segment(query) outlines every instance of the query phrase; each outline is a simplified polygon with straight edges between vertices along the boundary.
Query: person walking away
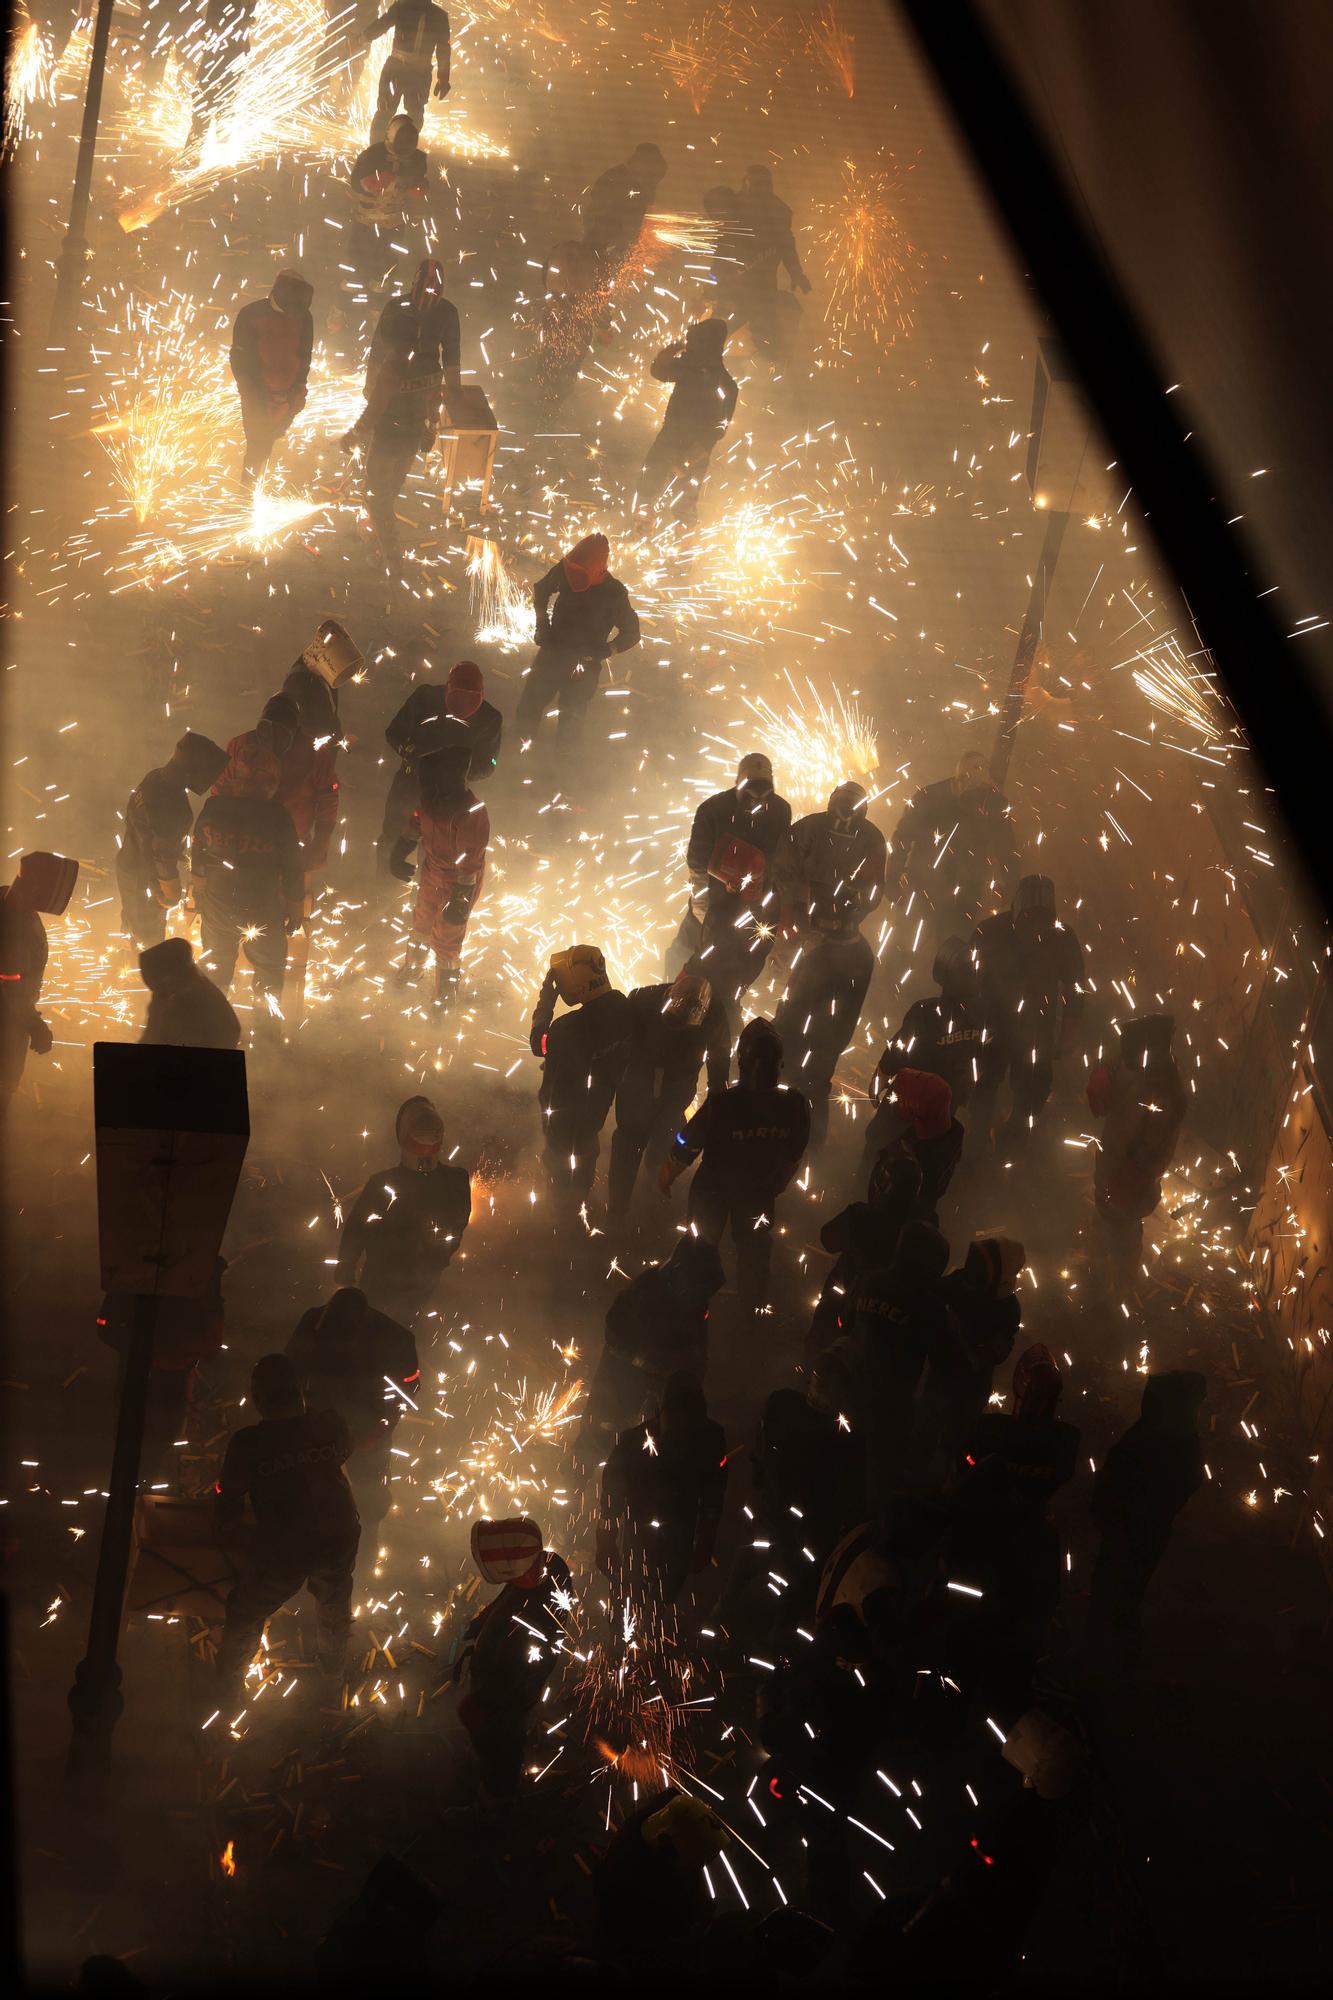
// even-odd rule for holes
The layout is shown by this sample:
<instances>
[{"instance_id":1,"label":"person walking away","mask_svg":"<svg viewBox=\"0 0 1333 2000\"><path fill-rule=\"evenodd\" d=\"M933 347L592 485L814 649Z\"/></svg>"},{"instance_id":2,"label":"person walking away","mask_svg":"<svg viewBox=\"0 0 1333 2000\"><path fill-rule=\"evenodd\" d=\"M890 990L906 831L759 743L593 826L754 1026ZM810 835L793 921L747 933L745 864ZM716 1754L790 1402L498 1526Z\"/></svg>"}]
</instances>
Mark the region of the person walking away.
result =
<instances>
[{"instance_id":1,"label":"person walking away","mask_svg":"<svg viewBox=\"0 0 1333 2000\"><path fill-rule=\"evenodd\" d=\"M0 1112L6 1110L21 1081L28 1053L47 1055L53 1044L51 1029L38 1011L48 959L48 943L41 915L62 915L74 891L79 865L75 859L36 850L22 856L15 879L0 894Z\"/></svg>"},{"instance_id":2,"label":"person walking away","mask_svg":"<svg viewBox=\"0 0 1333 2000\"><path fill-rule=\"evenodd\" d=\"M189 731L179 739L168 763L148 771L131 793L126 805L116 860L123 930L140 950L165 939L166 913L180 904L185 893L180 871L194 819L188 793L206 794L225 768L228 753L208 738Z\"/></svg>"},{"instance_id":3,"label":"person walking away","mask_svg":"<svg viewBox=\"0 0 1333 2000\"><path fill-rule=\"evenodd\" d=\"M193 948L186 937L173 937L140 952L139 963L141 977L150 997L140 1042L148 1045L222 1049L239 1049L242 1037L239 1020L224 993L195 964Z\"/></svg>"},{"instance_id":4,"label":"person walking away","mask_svg":"<svg viewBox=\"0 0 1333 2000\"><path fill-rule=\"evenodd\" d=\"M312 285L297 270L280 270L267 297L242 306L234 322L229 360L240 398L245 441L242 481L248 487L267 470L273 450L305 404L313 347Z\"/></svg>"},{"instance_id":5,"label":"person walking away","mask_svg":"<svg viewBox=\"0 0 1333 2000\"><path fill-rule=\"evenodd\" d=\"M681 522L693 521L713 450L731 425L738 396L738 385L723 363L729 329L725 319L714 318L691 325L683 339L660 351L650 366L653 379L673 385L660 431L648 451L638 482L636 510L650 515L674 486L671 514Z\"/></svg>"},{"instance_id":6,"label":"person walking away","mask_svg":"<svg viewBox=\"0 0 1333 2000\"><path fill-rule=\"evenodd\" d=\"M413 935L406 948L402 980L414 984L428 948L435 956L437 1007L451 1007L456 999L461 975L461 950L483 878L490 831L488 813L467 786L466 776L472 752L465 745L433 751L423 757L418 768L420 800L409 834L397 843L390 861L390 872L402 880L417 872L417 893L413 916ZM415 871L406 856L419 844L422 857L419 871Z\"/></svg>"},{"instance_id":7,"label":"person walking away","mask_svg":"<svg viewBox=\"0 0 1333 2000\"><path fill-rule=\"evenodd\" d=\"M449 15L429 0L397 0L363 31L367 45L391 30L393 39L380 74L377 102L369 136L372 144L384 140L399 106L419 131L423 126L434 73L434 96L441 101L449 95L451 86L451 45Z\"/></svg>"},{"instance_id":8,"label":"person walking away","mask_svg":"<svg viewBox=\"0 0 1333 2000\"><path fill-rule=\"evenodd\" d=\"M278 1012L288 957L288 941L304 921L304 876L299 845L290 815L277 798L281 774L279 759L255 730L233 740L226 769L200 812L191 839L191 903L200 912L203 961L225 994L230 989L241 950L252 968L255 994Z\"/></svg>"},{"instance_id":9,"label":"person walking away","mask_svg":"<svg viewBox=\"0 0 1333 2000\"><path fill-rule=\"evenodd\" d=\"M542 1530L528 1518L474 1522L471 1534L472 1559L485 1582L501 1584L499 1594L483 1607L466 1629L455 1678L467 1683L457 1711L470 1739L480 1767L482 1805L491 1807L509 1806L522 1788L524 1750L531 1717L567 1645L562 1619L572 1602L570 1572L561 1556L544 1548Z\"/></svg>"},{"instance_id":10,"label":"person walking away","mask_svg":"<svg viewBox=\"0 0 1333 2000\"><path fill-rule=\"evenodd\" d=\"M607 1220L622 1225L627 1221L639 1168L646 1151L658 1157L674 1134L697 1090L700 1068L707 1060L707 1087L710 1092L727 1087L732 1045L726 1008L714 997L708 980L684 971L671 983L638 988L630 993L631 1035L628 1056L616 1094L616 1127L612 1138Z\"/></svg>"}]
</instances>

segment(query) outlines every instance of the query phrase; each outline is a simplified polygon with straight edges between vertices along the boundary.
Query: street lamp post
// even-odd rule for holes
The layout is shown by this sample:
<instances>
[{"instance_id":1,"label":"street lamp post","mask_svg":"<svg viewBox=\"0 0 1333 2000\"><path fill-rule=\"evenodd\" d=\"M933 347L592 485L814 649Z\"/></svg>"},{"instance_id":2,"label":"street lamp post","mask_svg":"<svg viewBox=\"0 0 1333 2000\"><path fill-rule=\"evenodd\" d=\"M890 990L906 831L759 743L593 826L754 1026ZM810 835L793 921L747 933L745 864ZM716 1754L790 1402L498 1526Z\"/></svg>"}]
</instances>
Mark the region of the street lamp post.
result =
<instances>
[{"instance_id":1,"label":"street lamp post","mask_svg":"<svg viewBox=\"0 0 1333 2000\"><path fill-rule=\"evenodd\" d=\"M114 0L98 0L98 5L68 225L57 265L57 283L50 328L49 345L59 347L75 333L88 251L86 233L98 126Z\"/></svg>"}]
</instances>

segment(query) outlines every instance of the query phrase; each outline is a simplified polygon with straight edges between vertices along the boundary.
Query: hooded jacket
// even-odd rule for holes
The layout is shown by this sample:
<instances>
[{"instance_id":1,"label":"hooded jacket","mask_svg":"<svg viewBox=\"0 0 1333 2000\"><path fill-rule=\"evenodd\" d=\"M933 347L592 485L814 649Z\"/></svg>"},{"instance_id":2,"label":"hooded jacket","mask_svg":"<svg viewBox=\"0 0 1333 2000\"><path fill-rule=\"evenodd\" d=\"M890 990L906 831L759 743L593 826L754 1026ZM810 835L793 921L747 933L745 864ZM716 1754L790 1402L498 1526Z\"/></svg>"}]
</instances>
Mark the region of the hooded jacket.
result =
<instances>
[{"instance_id":1,"label":"hooded jacket","mask_svg":"<svg viewBox=\"0 0 1333 2000\"><path fill-rule=\"evenodd\" d=\"M503 731L502 714L483 698L469 715L453 714L451 707L451 688L425 682L412 690L385 729L385 740L411 773L422 757L461 741L469 746L468 782L473 785L488 778L497 766Z\"/></svg>"},{"instance_id":2,"label":"hooded jacket","mask_svg":"<svg viewBox=\"0 0 1333 2000\"><path fill-rule=\"evenodd\" d=\"M242 1040L239 1020L225 994L195 965L192 948L186 938L171 938L140 953L140 971L150 995L141 1042L145 1044L222 1049L238 1049Z\"/></svg>"},{"instance_id":3,"label":"hooded jacket","mask_svg":"<svg viewBox=\"0 0 1333 2000\"><path fill-rule=\"evenodd\" d=\"M843 830L827 809L807 816L794 825L781 862L782 899L802 924L821 931L856 930L880 903L885 889L887 850L884 835L860 811Z\"/></svg>"},{"instance_id":4,"label":"hooded jacket","mask_svg":"<svg viewBox=\"0 0 1333 2000\"><path fill-rule=\"evenodd\" d=\"M624 585L608 572L606 537L590 535L542 577L532 588L538 645L551 647L575 659L597 660L632 649L641 639L640 623Z\"/></svg>"},{"instance_id":5,"label":"hooded jacket","mask_svg":"<svg viewBox=\"0 0 1333 2000\"><path fill-rule=\"evenodd\" d=\"M308 302L303 310L280 311L269 296L242 306L234 322L229 362L242 397L264 395L293 401L304 397L313 349L313 318Z\"/></svg>"},{"instance_id":6,"label":"hooded jacket","mask_svg":"<svg viewBox=\"0 0 1333 2000\"><path fill-rule=\"evenodd\" d=\"M668 1101L674 1096L678 1105L689 1102L696 1090L700 1068L707 1056L709 1090L726 1088L730 1064L731 1038L726 1010L718 995L712 995L703 1021L697 1026L675 1026L664 1017L663 1009L673 987L670 982L634 989L628 997L631 1023L630 1044L622 1091L632 1086L636 1092Z\"/></svg>"},{"instance_id":7,"label":"hooded jacket","mask_svg":"<svg viewBox=\"0 0 1333 2000\"><path fill-rule=\"evenodd\" d=\"M229 764L195 822L191 843L191 882L220 908L234 912L239 919L275 920L276 906L285 906L287 916L299 916L305 903L303 858L290 814L274 795L280 775L279 761L252 730L229 744Z\"/></svg>"},{"instance_id":8,"label":"hooded jacket","mask_svg":"<svg viewBox=\"0 0 1333 2000\"><path fill-rule=\"evenodd\" d=\"M654 379L674 385L662 423L661 438L682 448L700 447L720 439L731 423L738 397L738 385L723 363L726 324L720 340L708 340L696 326L684 339L660 351L650 366Z\"/></svg>"}]
</instances>

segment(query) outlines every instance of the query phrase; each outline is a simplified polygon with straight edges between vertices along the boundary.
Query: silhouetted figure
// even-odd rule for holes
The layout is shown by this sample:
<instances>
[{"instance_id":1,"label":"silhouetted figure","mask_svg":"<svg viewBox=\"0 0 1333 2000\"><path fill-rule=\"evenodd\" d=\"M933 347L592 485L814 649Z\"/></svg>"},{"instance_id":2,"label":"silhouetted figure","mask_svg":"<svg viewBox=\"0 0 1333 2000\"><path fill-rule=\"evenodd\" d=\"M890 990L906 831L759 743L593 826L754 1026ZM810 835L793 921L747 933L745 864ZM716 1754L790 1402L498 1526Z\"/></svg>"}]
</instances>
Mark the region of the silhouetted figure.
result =
<instances>
[{"instance_id":1,"label":"silhouetted figure","mask_svg":"<svg viewBox=\"0 0 1333 2000\"><path fill-rule=\"evenodd\" d=\"M373 144L385 138L400 104L418 131L423 126L433 70L436 77L434 95L441 100L449 95L451 70L450 24L446 11L427 0L397 0L364 31L367 43L392 29L392 45L380 73L377 103L369 137Z\"/></svg>"},{"instance_id":2,"label":"silhouetted figure","mask_svg":"<svg viewBox=\"0 0 1333 2000\"><path fill-rule=\"evenodd\" d=\"M227 768L196 820L191 843L191 895L201 917L201 941L205 964L225 993L230 988L241 951L253 968L255 993L276 1003L281 995L288 957L288 941L304 920L305 888L301 853L292 819L277 797L281 774L280 760L255 730L232 741Z\"/></svg>"},{"instance_id":3,"label":"silhouetted figure","mask_svg":"<svg viewBox=\"0 0 1333 2000\"><path fill-rule=\"evenodd\" d=\"M895 896L907 900L912 915L921 907L932 913L936 937L967 936L984 913L1003 900L1016 869L1018 852L1009 802L990 779L985 758L974 750L960 758L954 777L938 780L915 793L903 812L890 842L889 868Z\"/></svg>"},{"instance_id":4,"label":"silhouetted figure","mask_svg":"<svg viewBox=\"0 0 1333 2000\"><path fill-rule=\"evenodd\" d=\"M1053 1088L1055 1062L1085 1007L1083 950L1072 930L1057 919L1055 885L1045 876L1026 876L1019 882L1010 910L983 921L973 937L980 1002L986 1036L973 1122L983 1139L992 1126L997 1093L1007 1078L1011 1110L995 1141L1002 1159L1013 1160L1027 1145Z\"/></svg>"},{"instance_id":5,"label":"silhouetted figure","mask_svg":"<svg viewBox=\"0 0 1333 2000\"><path fill-rule=\"evenodd\" d=\"M29 1051L45 1056L54 1044L51 1030L38 1011L49 948L41 915L60 915L66 908L78 877L78 862L71 858L36 851L23 855L16 877L0 894L0 1110L6 1109L21 1080Z\"/></svg>"},{"instance_id":6,"label":"silhouetted figure","mask_svg":"<svg viewBox=\"0 0 1333 2000\"><path fill-rule=\"evenodd\" d=\"M393 1436L405 1408L412 1407L421 1380L415 1341L410 1331L370 1306L363 1292L343 1287L324 1305L305 1312L287 1343L286 1354L296 1368L308 1407L334 1410L346 1422L352 1449L346 1468L363 1523L374 1529L388 1511L390 1459Z\"/></svg>"},{"instance_id":7,"label":"silhouetted figure","mask_svg":"<svg viewBox=\"0 0 1333 2000\"><path fill-rule=\"evenodd\" d=\"M709 1302L724 1283L724 1269L716 1247L688 1234L678 1242L668 1261L637 1273L613 1302L606 1315L604 1344L588 1396L587 1427L590 1433L619 1432L638 1420L646 1408L658 1406L668 1377L685 1372L702 1381L707 1367Z\"/></svg>"},{"instance_id":8,"label":"silhouetted figure","mask_svg":"<svg viewBox=\"0 0 1333 2000\"><path fill-rule=\"evenodd\" d=\"M655 509L673 484L677 490L671 508L676 519L693 520L713 450L731 424L739 388L723 362L729 328L725 320L714 318L691 325L683 339L660 351L651 365L652 378L674 385L660 431L650 447L638 481L637 506L646 512Z\"/></svg>"},{"instance_id":9,"label":"silhouetted figure","mask_svg":"<svg viewBox=\"0 0 1333 2000\"><path fill-rule=\"evenodd\" d=\"M703 1571L711 1562L725 1493L727 1452L722 1427L708 1417L704 1390L694 1375L681 1372L667 1379L658 1413L619 1435L603 1470L597 1533L597 1564L630 1599L669 1605L677 1600L689 1576Z\"/></svg>"},{"instance_id":10,"label":"silhouetted figure","mask_svg":"<svg viewBox=\"0 0 1333 2000\"><path fill-rule=\"evenodd\" d=\"M1089 1077L1086 1096L1093 1114L1105 1120L1095 1166L1095 1189L1097 1206L1114 1272L1127 1280L1141 1260L1143 1221L1157 1210L1162 1196L1161 1178L1171 1164L1188 1106L1188 1094L1172 1053L1174 1019L1166 1014L1135 1017L1119 1025L1119 1061L1099 1063Z\"/></svg>"},{"instance_id":11,"label":"silhouetted figure","mask_svg":"<svg viewBox=\"0 0 1333 2000\"><path fill-rule=\"evenodd\" d=\"M481 889L490 834L488 814L465 782L472 751L466 744L429 752L418 766L419 806L413 815L408 834L397 842L390 860L390 872L400 879L410 879L414 871L406 855L419 845L421 854L412 924L414 933L407 947L403 978L408 984L415 980L427 948L435 955L437 1006L450 1007L456 998L461 974L461 952L470 916Z\"/></svg>"},{"instance_id":12,"label":"silhouetted figure","mask_svg":"<svg viewBox=\"0 0 1333 2000\"><path fill-rule=\"evenodd\" d=\"M1095 1477L1091 1509L1102 1535L1093 1575L1086 1644L1094 1666L1123 1664L1123 1651L1137 1639L1146 1592L1167 1547L1176 1519L1204 1479L1202 1443L1198 1434L1199 1415L1208 1390L1204 1375L1182 1369L1149 1375L1143 1389L1140 1416L1113 1445Z\"/></svg>"},{"instance_id":13,"label":"silhouetted figure","mask_svg":"<svg viewBox=\"0 0 1333 2000\"><path fill-rule=\"evenodd\" d=\"M247 304L238 312L233 329L229 364L239 392L245 439L243 481L249 485L266 470L274 448L304 406L313 347L312 285L296 270L280 271L267 297Z\"/></svg>"},{"instance_id":14,"label":"silhouetted figure","mask_svg":"<svg viewBox=\"0 0 1333 2000\"><path fill-rule=\"evenodd\" d=\"M912 1002L892 1040L886 1046L871 1082L871 1098L877 1107L867 1127L862 1160L862 1173L868 1173L881 1147L901 1133L902 1117L890 1094L891 1079L904 1067L937 1076L949 1084L953 1112L963 1109L979 1077L983 1031L971 948L959 938L946 938L937 951L931 972L939 993Z\"/></svg>"},{"instance_id":15,"label":"silhouetted figure","mask_svg":"<svg viewBox=\"0 0 1333 2000\"><path fill-rule=\"evenodd\" d=\"M485 699L483 671L472 661L461 660L450 669L446 684L423 683L413 688L384 731L387 745L402 760L390 784L380 838L380 855L386 868L395 842L407 833L419 800L418 764L429 753L463 743L468 747L467 784L474 788L488 779L497 766L503 727L501 713Z\"/></svg>"},{"instance_id":16,"label":"silhouetted figure","mask_svg":"<svg viewBox=\"0 0 1333 2000\"><path fill-rule=\"evenodd\" d=\"M530 1045L544 1063L539 1097L544 1123L544 1169L552 1189L561 1197L563 1209L586 1198L594 1182L601 1134L628 1059L633 1017L628 997L611 986L602 953L594 946L576 946L554 956L531 1020ZM557 999L564 1000L569 1011L555 1015Z\"/></svg>"},{"instance_id":17,"label":"silhouetted figure","mask_svg":"<svg viewBox=\"0 0 1333 2000\"><path fill-rule=\"evenodd\" d=\"M482 1608L466 1629L456 1676L467 1683L458 1710L479 1761L483 1802L496 1804L512 1802L521 1788L523 1756L530 1718L564 1648L561 1612L570 1605L570 1574L561 1556L544 1549L542 1531L529 1519L475 1522L471 1539L473 1559L485 1581L502 1584L498 1595Z\"/></svg>"},{"instance_id":18,"label":"silhouetted figure","mask_svg":"<svg viewBox=\"0 0 1333 2000\"><path fill-rule=\"evenodd\" d=\"M401 1150L399 1165L372 1176L358 1194L342 1228L337 1269L338 1284L360 1288L374 1307L408 1328L419 1313L428 1309L443 1273L456 1253L471 1216L471 1184L466 1169L440 1162L444 1136L443 1122L430 1100L419 1096L407 1099L397 1114L394 1131Z\"/></svg>"},{"instance_id":19,"label":"silhouetted figure","mask_svg":"<svg viewBox=\"0 0 1333 2000\"><path fill-rule=\"evenodd\" d=\"M604 170L585 195L583 207L584 241L605 265L618 265L636 243L653 198L667 170L666 160L657 145L647 141L638 145L626 162Z\"/></svg>"},{"instance_id":20,"label":"silhouetted figure","mask_svg":"<svg viewBox=\"0 0 1333 2000\"><path fill-rule=\"evenodd\" d=\"M680 973L673 983L637 988L628 996L631 1020L630 1044L616 1095L616 1125L611 1146L608 1215L613 1222L626 1220L643 1155L658 1159L675 1134L698 1087L700 1069L707 1060L707 1090L725 1089L728 1080L731 1044L726 1008L713 996L709 982L695 973Z\"/></svg>"},{"instance_id":21,"label":"silhouetted figure","mask_svg":"<svg viewBox=\"0 0 1333 2000\"><path fill-rule=\"evenodd\" d=\"M239 1020L224 993L196 966L192 944L184 936L165 940L140 953L139 972L150 995L141 1041L146 1044L233 1050L241 1046L242 1034Z\"/></svg>"},{"instance_id":22,"label":"silhouetted figure","mask_svg":"<svg viewBox=\"0 0 1333 2000\"><path fill-rule=\"evenodd\" d=\"M554 703L559 712L558 733L563 745L581 734L607 658L633 649L640 641L640 622L624 585L609 572L609 545L604 534L588 535L533 586L537 653L522 686L515 723L521 737L535 737L544 716Z\"/></svg>"},{"instance_id":23,"label":"silhouetted figure","mask_svg":"<svg viewBox=\"0 0 1333 2000\"><path fill-rule=\"evenodd\" d=\"M739 1032L739 1002L766 965L781 919L779 903L779 859L792 824L791 806L775 792L772 764L764 753L753 752L741 757L735 785L702 801L694 815L685 857L690 879L689 905L666 957L668 974L685 968L703 974L726 1007L733 1037Z\"/></svg>"},{"instance_id":24,"label":"silhouetted figure","mask_svg":"<svg viewBox=\"0 0 1333 2000\"><path fill-rule=\"evenodd\" d=\"M115 862L120 893L122 928L141 949L164 939L166 913L181 902L185 893L180 871L194 817L188 793L206 794L227 763L227 752L204 736L188 732L180 738L168 762L147 772L129 796Z\"/></svg>"}]
</instances>

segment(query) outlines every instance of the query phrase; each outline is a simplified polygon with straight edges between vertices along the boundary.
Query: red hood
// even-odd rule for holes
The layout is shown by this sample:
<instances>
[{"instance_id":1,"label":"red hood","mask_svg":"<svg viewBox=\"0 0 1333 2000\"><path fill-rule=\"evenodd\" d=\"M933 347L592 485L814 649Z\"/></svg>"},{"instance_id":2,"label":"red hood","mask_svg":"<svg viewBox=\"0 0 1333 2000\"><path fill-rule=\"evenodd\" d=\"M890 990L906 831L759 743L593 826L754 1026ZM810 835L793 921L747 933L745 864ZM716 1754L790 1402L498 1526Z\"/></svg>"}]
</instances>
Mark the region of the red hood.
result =
<instances>
[{"instance_id":1,"label":"red hood","mask_svg":"<svg viewBox=\"0 0 1333 2000\"><path fill-rule=\"evenodd\" d=\"M484 690L484 679L480 668L473 661L463 660L455 664L449 675L446 689L445 706L448 713L461 719L471 716L481 706Z\"/></svg>"},{"instance_id":2,"label":"red hood","mask_svg":"<svg viewBox=\"0 0 1333 2000\"><path fill-rule=\"evenodd\" d=\"M905 1068L898 1071L893 1080L894 1095L900 1108L911 1124L915 1138L923 1140L941 1136L949 1129L952 1116L952 1096L950 1087L945 1080L931 1073Z\"/></svg>"},{"instance_id":3,"label":"red hood","mask_svg":"<svg viewBox=\"0 0 1333 2000\"><path fill-rule=\"evenodd\" d=\"M609 566L609 543L603 534L593 534L584 538L562 559L565 577L572 591L583 592L605 579Z\"/></svg>"}]
</instances>

